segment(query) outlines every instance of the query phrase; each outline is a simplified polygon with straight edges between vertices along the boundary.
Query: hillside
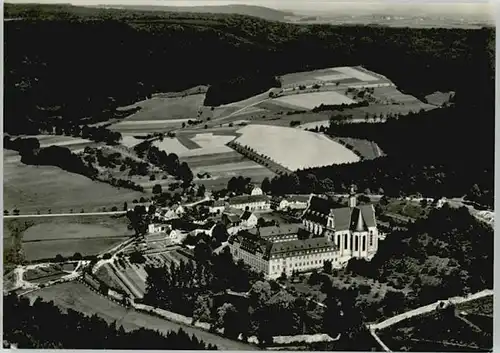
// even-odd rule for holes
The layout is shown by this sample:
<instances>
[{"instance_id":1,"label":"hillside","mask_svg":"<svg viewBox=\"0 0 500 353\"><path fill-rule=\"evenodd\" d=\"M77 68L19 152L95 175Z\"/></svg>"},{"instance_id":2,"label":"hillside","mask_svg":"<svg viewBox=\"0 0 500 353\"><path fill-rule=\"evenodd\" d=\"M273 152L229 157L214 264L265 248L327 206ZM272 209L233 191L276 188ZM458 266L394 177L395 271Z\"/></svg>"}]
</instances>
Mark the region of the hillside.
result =
<instances>
[{"instance_id":1,"label":"hillside","mask_svg":"<svg viewBox=\"0 0 500 353\"><path fill-rule=\"evenodd\" d=\"M174 12L193 13L233 14L251 16L273 21L284 21L286 16L293 16L293 12L286 12L265 7L260 6L242 5L238 5L213 6L185 6L181 7L177 6L154 6L126 5L116 6L106 5L96 6L99 8L115 8L128 10L145 11Z\"/></svg>"},{"instance_id":2,"label":"hillside","mask_svg":"<svg viewBox=\"0 0 500 353\"><path fill-rule=\"evenodd\" d=\"M404 28L350 27L319 25L299 25L269 21L240 15L126 11L113 9L100 9L61 5L5 5L5 18L18 18L4 23L5 65L5 130L17 133L46 126L49 120L60 116L67 120L97 121L109 119L117 107L133 103L157 92L177 91L201 84L212 84L237 77L270 76L325 67L362 64L369 69L391 78L401 89L419 97L440 90L466 91L478 97L478 86L484 86L493 76L491 53L485 49L488 42L493 43L494 33L491 29L472 30L422 29L409 30ZM33 44L28 47L17 45L28 41ZM483 93L478 104L491 93Z\"/></svg>"}]
</instances>

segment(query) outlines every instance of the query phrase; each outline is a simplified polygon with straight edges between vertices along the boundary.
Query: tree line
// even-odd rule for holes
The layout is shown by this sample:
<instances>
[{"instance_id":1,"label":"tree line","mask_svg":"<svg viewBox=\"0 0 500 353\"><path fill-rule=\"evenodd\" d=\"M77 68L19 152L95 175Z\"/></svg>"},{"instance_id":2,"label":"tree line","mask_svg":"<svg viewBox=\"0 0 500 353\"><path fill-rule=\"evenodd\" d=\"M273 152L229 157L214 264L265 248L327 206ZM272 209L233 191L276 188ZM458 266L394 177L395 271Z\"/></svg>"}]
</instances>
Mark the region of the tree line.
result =
<instances>
[{"instance_id":1,"label":"tree line","mask_svg":"<svg viewBox=\"0 0 500 353\"><path fill-rule=\"evenodd\" d=\"M38 139L34 138L18 138L11 140L10 136L4 136L4 148L18 151L20 154L22 163L30 165L42 165L57 166L64 170L74 173L81 174L94 180L97 178L98 172L90 163L84 163L80 157L72 153L68 148L59 146L50 146L45 148L41 148Z\"/></svg>"},{"instance_id":2,"label":"tree line","mask_svg":"<svg viewBox=\"0 0 500 353\"><path fill-rule=\"evenodd\" d=\"M51 302L44 302L36 299L32 306L29 299L24 297L18 298L14 293L4 297L3 306L3 330L4 348L10 348L10 344L14 344L21 349L145 349L158 350L162 349L183 350L217 350L217 347L211 344L207 344L193 335L191 337L181 329L177 332L171 331L164 335L158 332L142 328L127 333L121 325L118 329L115 323L108 323L96 315L86 316L69 308L65 315Z\"/></svg>"},{"instance_id":3,"label":"tree line","mask_svg":"<svg viewBox=\"0 0 500 353\"><path fill-rule=\"evenodd\" d=\"M174 153L168 153L151 144L151 141L144 141L133 148L140 158L146 157L149 162L159 167L168 173L183 181L183 185L186 187L190 185L193 179L193 173L186 162L180 162L178 156Z\"/></svg>"}]
</instances>

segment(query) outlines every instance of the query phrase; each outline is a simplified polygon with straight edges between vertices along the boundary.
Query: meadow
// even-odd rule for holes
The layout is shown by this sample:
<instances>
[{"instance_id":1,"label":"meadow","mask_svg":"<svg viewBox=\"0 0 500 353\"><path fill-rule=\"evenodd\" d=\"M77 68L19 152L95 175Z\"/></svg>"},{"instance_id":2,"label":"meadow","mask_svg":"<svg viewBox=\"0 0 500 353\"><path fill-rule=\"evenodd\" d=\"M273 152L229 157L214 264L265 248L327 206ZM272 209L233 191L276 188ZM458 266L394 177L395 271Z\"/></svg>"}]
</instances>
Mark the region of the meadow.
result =
<instances>
[{"instance_id":1,"label":"meadow","mask_svg":"<svg viewBox=\"0 0 500 353\"><path fill-rule=\"evenodd\" d=\"M178 97L172 97L156 96L150 99L141 101L129 106L120 108L124 110L140 107L141 109L124 120L127 121L163 121L185 119L196 119L199 111L203 104L205 98L205 94L195 94Z\"/></svg>"},{"instance_id":2,"label":"meadow","mask_svg":"<svg viewBox=\"0 0 500 353\"><path fill-rule=\"evenodd\" d=\"M335 164L350 163L359 161L359 157L347 148L323 135L292 128L262 125L249 125L237 131L243 135L235 140L239 144L253 149L258 153L268 157L277 163L291 170L295 170Z\"/></svg>"},{"instance_id":3,"label":"meadow","mask_svg":"<svg viewBox=\"0 0 500 353\"><path fill-rule=\"evenodd\" d=\"M53 259L55 256L60 255L64 257L70 257L79 252L82 256L102 254L130 237L124 236L123 237L99 238L68 240L58 240L42 241L26 242L22 244L25 257L27 261L32 261L44 259Z\"/></svg>"},{"instance_id":4,"label":"meadow","mask_svg":"<svg viewBox=\"0 0 500 353\"><path fill-rule=\"evenodd\" d=\"M321 84L326 82L331 83L338 83L341 85L347 85L368 82L366 83L377 82L388 82L389 80L383 76L372 72L360 66L354 67L338 67L322 69L310 71L287 74L280 77L283 87L287 88L294 87L301 85L306 85Z\"/></svg>"},{"instance_id":5,"label":"meadow","mask_svg":"<svg viewBox=\"0 0 500 353\"><path fill-rule=\"evenodd\" d=\"M144 194L127 189L119 189L104 183L92 180L81 175L68 172L53 166L35 166L23 164L14 153L4 159L4 208L10 212L16 208L23 214L48 213L50 209L53 214L60 213L80 212L83 208L84 212L101 211L103 207L109 209L114 206L121 209L124 202L131 203L133 199L138 199Z\"/></svg>"},{"instance_id":6,"label":"meadow","mask_svg":"<svg viewBox=\"0 0 500 353\"><path fill-rule=\"evenodd\" d=\"M22 232L18 235L26 260L30 261L53 258L59 254L65 257L73 256L77 252L83 255L95 255L110 249L133 235L133 231L128 229L128 220L123 216L118 217L106 215L100 216L65 216L41 218L7 219L4 223L4 247L9 248L14 242L10 229L18 224L23 225Z\"/></svg>"},{"instance_id":7,"label":"meadow","mask_svg":"<svg viewBox=\"0 0 500 353\"><path fill-rule=\"evenodd\" d=\"M283 96L275 99L275 101L296 107L299 109L312 109L321 105L321 104L328 105L354 104L356 102L351 99L337 92L333 91L327 91L323 92L317 92Z\"/></svg>"}]
</instances>

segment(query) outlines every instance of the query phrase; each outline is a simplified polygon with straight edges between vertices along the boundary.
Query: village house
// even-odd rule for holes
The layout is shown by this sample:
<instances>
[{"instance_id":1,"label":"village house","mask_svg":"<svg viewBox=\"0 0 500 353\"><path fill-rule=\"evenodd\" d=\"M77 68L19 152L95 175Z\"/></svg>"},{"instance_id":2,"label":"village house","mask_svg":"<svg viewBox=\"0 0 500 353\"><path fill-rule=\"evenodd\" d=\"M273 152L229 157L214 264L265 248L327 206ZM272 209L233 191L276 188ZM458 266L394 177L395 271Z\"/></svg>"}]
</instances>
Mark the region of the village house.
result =
<instances>
[{"instance_id":1,"label":"village house","mask_svg":"<svg viewBox=\"0 0 500 353\"><path fill-rule=\"evenodd\" d=\"M219 214L222 213L227 206L227 202L224 200L213 200L209 205L209 213L215 214Z\"/></svg>"},{"instance_id":2,"label":"village house","mask_svg":"<svg viewBox=\"0 0 500 353\"><path fill-rule=\"evenodd\" d=\"M171 229L170 225L166 224L158 223L152 223L148 225L148 233L151 234L165 233Z\"/></svg>"},{"instance_id":3,"label":"village house","mask_svg":"<svg viewBox=\"0 0 500 353\"><path fill-rule=\"evenodd\" d=\"M255 196L264 195L263 191L262 189L258 187L254 187L251 192L251 196Z\"/></svg>"},{"instance_id":4,"label":"village house","mask_svg":"<svg viewBox=\"0 0 500 353\"><path fill-rule=\"evenodd\" d=\"M245 211L240 217L240 225L243 227L248 228L252 228L256 226L258 221L258 218L253 213L249 211Z\"/></svg>"},{"instance_id":5,"label":"village house","mask_svg":"<svg viewBox=\"0 0 500 353\"><path fill-rule=\"evenodd\" d=\"M310 195L290 195L283 197L273 197L270 202L271 209L281 211L289 209L293 209L298 210L307 208L309 199L310 199Z\"/></svg>"},{"instance_id":6,"label":"village house","mask_svg":"<svg viewBox=\"0 0 500 353\"><path fill-rule=\"evenodd\" d=\"M345 263L351 258L363 258L369 260L374 256L378 249L379 234L376 222L375 210L373 205L357 205L356 194L351 190L348 207L334 208L333 203L329 199L317 196L312 196L310 200L309 205L302 217L303 224L306 229L316 236L321 236L327 238L335 244L339 250L340 262Z\"/></svg>"},{"instance_id":7,"label":"village house","mask_svg":"<svg viewBox=\"0 0 500 353\"><path fill-rule=\"evenodd\" d=\"M240 226L246 228L252 228L257 225L258 219L256 215L249 211L242 211L241 209L229 208L225 209L221 218L222 223L227 227L233 227Z\"/></svg>"},{"instance_id":8,"label":"village house","mask_svg":"<svg viewBox=\"0 0 500 353\"><path fill-rule=\"evenodd\" d=\"M230 207L235 208L242 210L257 211L265 211L270 209L270 200L268 196L264 195L243 195L241 196L237 196L230 198L228 202Z\"/></svg>"},{"instance_id":9,"label":"village house","mask_svg":"<svg viewBox=\"0 0 500 353\"><path fill-rule=\"evenodd\" d=\"M183 206L179 204L177 205L172 206L171 210L179 217L181 217L185 214L185 210Z\"/></svg>"}]
</instances>

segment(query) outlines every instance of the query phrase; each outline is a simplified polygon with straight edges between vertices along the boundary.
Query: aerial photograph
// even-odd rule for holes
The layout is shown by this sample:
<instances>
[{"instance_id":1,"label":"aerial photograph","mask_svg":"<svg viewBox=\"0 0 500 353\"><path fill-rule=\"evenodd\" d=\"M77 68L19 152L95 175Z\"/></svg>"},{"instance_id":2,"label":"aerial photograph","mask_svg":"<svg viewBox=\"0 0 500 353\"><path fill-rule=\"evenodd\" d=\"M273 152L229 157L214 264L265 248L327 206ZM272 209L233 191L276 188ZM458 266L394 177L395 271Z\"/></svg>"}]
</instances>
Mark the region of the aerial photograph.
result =
<instances>
[{"instance_id":1,"label":"aerial photograph","mask_svg":"<svg viewBox=\"0 0 500 353\"><path fill-rule=\"evenodd\" d=\"M495 5L485 0L446 2L371 0L37 0L9 0L3 3L3 275L2 340L4 349L70 349L419 352L493 352L495 86Z\"/></svg>"}]
</instances>

